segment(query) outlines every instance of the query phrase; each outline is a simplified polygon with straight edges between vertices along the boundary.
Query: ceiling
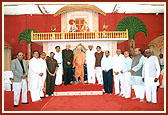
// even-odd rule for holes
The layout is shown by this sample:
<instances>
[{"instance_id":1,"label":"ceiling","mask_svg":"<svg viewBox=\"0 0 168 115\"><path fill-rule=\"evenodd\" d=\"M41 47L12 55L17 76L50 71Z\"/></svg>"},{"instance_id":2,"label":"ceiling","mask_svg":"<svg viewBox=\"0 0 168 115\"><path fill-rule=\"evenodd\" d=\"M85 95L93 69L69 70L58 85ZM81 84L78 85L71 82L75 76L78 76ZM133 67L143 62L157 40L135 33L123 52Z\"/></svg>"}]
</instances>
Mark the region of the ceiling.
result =
<instances>
[{"instance_id":1,"label":"ceiling","mask_svg":"<svg viewBox=\"0 0 168 115\"><path fill-rule=\"evenodd\" d=\"M156 14L160 13L164 13L165 8L166 6L164 2L134 2L128 3L130 2L125 3L121 2L101 2L103 3L95 2L84 2L83 4L95 5L96 6L102 10L103 12L108 13L156 13ZM61 8L69 4L79 4L79 3L72 3L68 2L66 3L60 2L58 5L58 2L37 2L32 3L28 2L11 2L13 3L7 2L3 2L4 7L3 8L4 14L7 15L14 15L31 14L54 14ZM80 3L81 4L82 4L81 2Z\"/></svg>"}]
</instances>

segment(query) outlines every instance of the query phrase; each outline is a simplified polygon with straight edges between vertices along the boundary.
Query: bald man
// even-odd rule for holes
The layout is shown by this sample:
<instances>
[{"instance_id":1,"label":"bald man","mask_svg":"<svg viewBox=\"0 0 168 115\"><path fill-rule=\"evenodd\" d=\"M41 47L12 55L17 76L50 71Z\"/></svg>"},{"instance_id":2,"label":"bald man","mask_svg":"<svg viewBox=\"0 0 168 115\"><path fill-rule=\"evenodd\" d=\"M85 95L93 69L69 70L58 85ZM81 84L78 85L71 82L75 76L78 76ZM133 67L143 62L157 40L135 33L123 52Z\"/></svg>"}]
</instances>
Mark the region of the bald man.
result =
<instances>
[{"instance_id":1,"label":"bald man","mask_svg":"<svg viewBox=\"0 0 168 115\"><path fill-rule=\"evenodd\" d=\"M123 86L123 73L122 75L121 70L123 69L124 61L124 57L122 53L121 55L121 49L117 49L116 52L117 53L113 56L114 66L113 67L114 81L115 95L118 95L119 93L119 96L123 96L123 90L124 92L123 88L124 84Z\"/></svg>"},{"instance_id":2,"label":"bald man","mask_svg":"<svg viewBox=\"0 0 168 115\"><path fill-rule=\"evenodd\" d=\"M83 85L84 81L84 66L86 58L86 57L85 53L81 51L81 46L78 46L77 49L76 53L74 55L73 64L73 68L75 68L75 77L78 84L78 77L80 77L81 82Z\"/></svg>"},{"instance_id":3,"label":"bald man","mask_svg":"<svg viewBox=\"0 0 168 115\"><path fill-rule=\"evenodd\" d=\"M147 101L145 102L151 102L152 100L152 104L156 104L157 102L157 87L159 84L159 80L158 80L160 73L160 68L158 58L156 56L152 56L152 51L150 49L146 49L145 52L146 56L144 60L144 65L142 71L142 81L144 82L146 91L146 99Z\"/></svg>"},{"instance_id":4,"label":"bald man","mask_svg":"<svg viewBox=\"0 0 168 115\"><path fill-rule=\"evenodd\" d=\"M140 99L140 102L143 102L144 100L144 93L145 89L144 84L142 80L142 69L144 61L144 56L141 54L142 52L140 48L136 48L135 51L135 55L132 62L131 71L130 69L131 75L131 83L134 90L135 94L136 97L132 98L133 99Z\"/></svg>"},{"instance_id":5,"label":"bald man","mask_svg":"<svg viewBox=\"0 0 168 115\"><path fill-rule=\"evenodd\" d=\"M73 51L70 49L71 45L67 43L66 45L66 49L62 50L62 54L63 64L64 78L64 85L69 85L70 83L71 74L72 68L73 55Z\"/></svg>"}]
</instances>

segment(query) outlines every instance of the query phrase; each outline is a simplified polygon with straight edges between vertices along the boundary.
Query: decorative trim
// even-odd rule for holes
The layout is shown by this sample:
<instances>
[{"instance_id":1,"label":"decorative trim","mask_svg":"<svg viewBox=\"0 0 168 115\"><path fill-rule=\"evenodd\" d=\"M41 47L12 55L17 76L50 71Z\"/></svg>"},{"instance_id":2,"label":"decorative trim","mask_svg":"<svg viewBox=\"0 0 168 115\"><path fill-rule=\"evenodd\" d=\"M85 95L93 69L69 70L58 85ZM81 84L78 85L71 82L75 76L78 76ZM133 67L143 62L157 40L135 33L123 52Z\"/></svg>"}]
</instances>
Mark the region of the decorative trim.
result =
<instances>
[{"instance_id":1,"label":"decorative trim","mask_svg":"<svg viewBox=\"0 0 168 115\"><path fill-rule=\"evenodd\" d=\"M101 91L71 91L67 92L54 92L54 96L73 96L86 95L103 95L103 92Z\"/></svg>"}]
</instances>

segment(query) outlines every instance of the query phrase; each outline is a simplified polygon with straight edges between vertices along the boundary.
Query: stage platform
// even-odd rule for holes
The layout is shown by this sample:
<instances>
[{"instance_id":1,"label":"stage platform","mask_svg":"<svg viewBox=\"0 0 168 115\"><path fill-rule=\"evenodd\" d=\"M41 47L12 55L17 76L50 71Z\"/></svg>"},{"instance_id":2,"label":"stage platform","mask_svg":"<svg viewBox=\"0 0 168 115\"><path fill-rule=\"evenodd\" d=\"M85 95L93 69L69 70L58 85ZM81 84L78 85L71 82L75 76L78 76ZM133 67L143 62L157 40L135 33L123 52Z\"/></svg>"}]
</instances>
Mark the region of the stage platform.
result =
<instances>
[{"instance_id":1,"label":"stage platform","mask_svg":"<svg viewBox=\"0 0 168 115\"><path fill-rule=\"evenodd\" d=\"M63 86L65 85L57 86L55 88L54 96L68 96L83 95L103 95L103 87L102 85L94 84L70 84L72 85Z\"/></svg>"}]
</instances>

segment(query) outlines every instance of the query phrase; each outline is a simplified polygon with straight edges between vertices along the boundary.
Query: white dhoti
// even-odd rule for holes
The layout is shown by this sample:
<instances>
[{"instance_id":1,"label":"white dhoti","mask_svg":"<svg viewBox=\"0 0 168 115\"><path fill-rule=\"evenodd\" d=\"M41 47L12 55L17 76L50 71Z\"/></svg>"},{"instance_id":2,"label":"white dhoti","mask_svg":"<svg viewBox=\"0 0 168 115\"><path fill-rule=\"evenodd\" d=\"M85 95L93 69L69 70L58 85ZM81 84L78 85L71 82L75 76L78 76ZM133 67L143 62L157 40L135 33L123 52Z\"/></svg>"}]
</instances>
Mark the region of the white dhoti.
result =
<instances>
[{"instance_id":1,"label":"white dhoti","mask_svg":"<svg viewBox=\"0 0 168 115\"><path fill-rule=\"evenodd\" d=\"M30 88L31 96L32 102L34 102L40 100L40 85L41 85L40 81L40 77L38 76L39 77L35 77L31 79L32 78L29 79L30 85L29 84Z\"/></svg>"},{"instance_id":2,"label":"white dhoti","mask_svg":"<svg viewBox=\"0 0 168 115\"><path fill-rule=\"evenodd\" d=\"M131 76L131 83L133 86L133 87L135 94L136 98L144 99L145 88L144 84L142 80L142 77L140 76Z\"/></svg>"},{"instance_id":3,"label":"white dhoti","mask_svg":"<svg viewBox=\"0 0 168 115\"><path fill-rule=\"evenodd\" d=\"M151 102L153 103L157 103L157 95L156 97L157 91L157 86L145 86L146 92L146 100L149 102L153 101ZM151 100L151 98L152 98L152 99Z\"/></svg>"},{"instance_id":4,"label":"white dhoti","mask_svg":"<svg viewBox=\"0 0 168 115\"><path fill-rule=\"evenodd\" d=\"M14 105L18 105L19 103L20 95L21 89L22 91L22 101L20 102L25 103L27 103L27 83L26 79L22 79L22 81L20 82L15 82L13 83L14 89Z\"/></svg>"},{"instance_id":5,"label":"white dhoti","mask_svg":"<svg viewBox=\"0 0 168 115\"><path fill-rule=\"evenodd\" d=\"M118 93L123 94L123 75L120 73L117 75L114 74L114 82L115 94L120 94ZM120 93L120 89L121 87L121 91Z\"/></svg>"},{"instance_id":6,"label":"white dhoti","mask_svg":"<svg viewBox=\"0 0 168 115\"><path fill-rule=\"evenodd\" d=\"M129 72L124 72L123 75L123 94L125 98L130 98L131 96L131 86L130 81L131 73Z\"/></svg>"},{"instance_id":7,"label":"white dhoti","mask_svg":"<svg viewBox=\"0 0 168 115\"><path fill-rule=\"evenodd\" d=\"M95 71L98 82L98 84L103 84L103 80L102 69L101 67L96 67Z\"/></svg>"},{"instance_id":8,"label":"white dhoti","mask_svg":"<svg viewBox=\"0 0 168 115\"><path fill-rule=\"evenodd\" d=\"M46 74L44 75L43 76L39 78L40 82L40 97L44 97L44 93L43 90L46 78Z\"/></svg>"},{"instance_id":9,"label":"white dhoti","mask_svg":"<svg viewBox=\"0 0 168 115\"><path fill-rule=\"evenodd\" d=\"M62 77L63 69L62 64L58 64L59 66L56 74L55 85L61 85L62 83Z\"/></svg>"},{"instance_id":10,"label":"white dhoti","mask_svg":"<svg viewBox=\"0 0 168 115\"><path fill-rule=\"evenodd\" d=\"M150 77L146 77L145 80L145 84L146 96L146 100L149 102L153 101L151 102L153 103L157 103L157 87L159 84L159 80L156 82L154 82L154 80L155 78Z\"/></svg>"},{"instance_id":11,"label":"white dhoti","mask_svg":"<svg viewBox=\"0 0 168 115\"><path fill-rule=\"evenodd\" d=\"M87 65L87 73L88 79L88 83L91 83L95 84L95 71L94 66Z\"/></svg>"}]
</instances>

